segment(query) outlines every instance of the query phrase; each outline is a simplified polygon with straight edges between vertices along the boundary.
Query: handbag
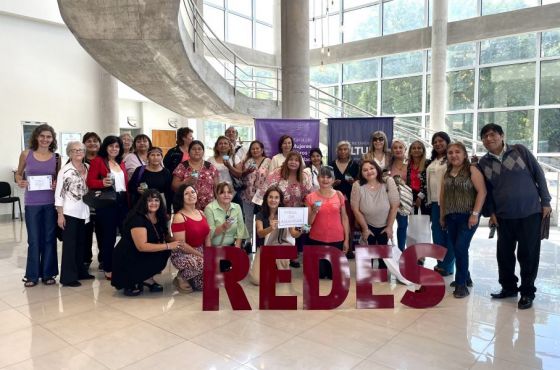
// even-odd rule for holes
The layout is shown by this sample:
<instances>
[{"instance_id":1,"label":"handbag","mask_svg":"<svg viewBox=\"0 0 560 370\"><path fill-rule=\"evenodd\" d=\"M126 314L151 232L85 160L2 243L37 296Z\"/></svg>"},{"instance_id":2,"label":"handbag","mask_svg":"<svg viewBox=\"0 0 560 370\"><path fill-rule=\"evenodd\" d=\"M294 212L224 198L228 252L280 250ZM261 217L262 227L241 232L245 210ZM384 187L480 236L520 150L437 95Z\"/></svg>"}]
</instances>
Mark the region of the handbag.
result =
<instances>
[{"instance_id":1,"label":"handbag","mask_svg":"<svg viewBox=\"0 0 560 370\"><path fill-rule=\"evenodd\" d=\"M113 187L101 190L90 190L84 195L82 199L85 204L93 208L98 209L107 208L115 205L117 201L117 194Z\"/></svg>"},{"instance_id":2,"label":"handbag","mask_svg":"<svg viewBox=\"0 0 560 370\"><path fill-rule=\"evenodd\" d=\"M399 198L400 202L398 212L400 215L407 216L412 214L414 209L413 194L412 189L404 182L400 176L393 177L399 193Z\"/></svg>"},{"instance_id":3,"label":"handbag","mask_svg":"<svg viewBox=\"0 0 560 370\"><path fill-rule=\"evenodd\" d=\"M407 234L407 245L412 245L420 243L431 243L431 238L430 215L422 215L418 209L418 212L409 216ZM438 222L440 220L434 220L434 222Z\"/></svg>"}]
</instances>

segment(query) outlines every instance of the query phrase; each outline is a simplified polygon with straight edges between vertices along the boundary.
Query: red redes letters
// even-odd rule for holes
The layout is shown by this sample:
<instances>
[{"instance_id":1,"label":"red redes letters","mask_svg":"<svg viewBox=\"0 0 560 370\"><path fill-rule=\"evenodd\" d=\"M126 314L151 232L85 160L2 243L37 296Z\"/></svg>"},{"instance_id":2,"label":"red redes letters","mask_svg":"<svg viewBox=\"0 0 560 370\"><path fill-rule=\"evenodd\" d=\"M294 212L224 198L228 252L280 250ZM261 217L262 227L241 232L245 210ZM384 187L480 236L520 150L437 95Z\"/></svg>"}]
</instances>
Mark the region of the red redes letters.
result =
<instances>
[{"instance_id":1,"label":"red redes letters","mask_svg":"<svg viewBox=\"0 0 560 370\"><path fill-rule=\"evenodd\" d=\"M304 246L303 259L303 301L304 309L313 310L325 310L337 308L345 301L350 289L350 270L347 258L340 250L329 246ZM224 286L233 310L252 310L250 304L240 283L246 276L249 270L249 257L240 249L229 246L204 248L204 276L203 311L219 311L219 287ZM409 246L402 254L399 263L400 272L408 280L420 286L419 290L406 292L400 302L405 305L414 308L424 308L436 306L443 299L445 292L445 283L440 274L416 264L419 258L430 257L442 260L447 250L435 244L423 243ZM297 296L276 296L276 283L291 283L291 270L277 270L275 259L297 259L297 250L295 246L263 246L261 250L260 271L259 310L297 310ZM356 309L394 308L394 295L374 295L372 283L387 281L387 270L380 270L371 268L371 259L391 258L391 246L358 245L356 249ZM319 261L322 259L329 261L332 267L332 286L329 295L319 295ZM219 260L229 260L232 264L231 270L220 273Z\"/></svg>"}]
</instances>

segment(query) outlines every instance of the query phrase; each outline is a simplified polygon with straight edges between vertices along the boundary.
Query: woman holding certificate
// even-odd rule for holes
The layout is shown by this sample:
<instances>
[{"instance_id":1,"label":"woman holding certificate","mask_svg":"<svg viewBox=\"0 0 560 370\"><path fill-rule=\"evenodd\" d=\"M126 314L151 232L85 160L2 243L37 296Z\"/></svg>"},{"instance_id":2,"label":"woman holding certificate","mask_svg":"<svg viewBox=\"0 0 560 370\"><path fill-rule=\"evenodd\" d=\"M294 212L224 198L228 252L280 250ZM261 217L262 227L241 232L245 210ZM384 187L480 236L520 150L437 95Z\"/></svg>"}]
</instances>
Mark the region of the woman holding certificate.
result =
<instances>
[{"instance_id":1,"label":"woman holding certificate","mask_svg":"<svg viewBox=\"0 0 560 370\"><path fill-rule=\"evenodd\" d=\"M320 168L318 177L320 189L308 195L305 202L309 210L309 217L308 221L311 226L307 245L324 245L333 246L342 251L345 255L349 249L349 232L350 230L348 216L346 212L344 195L339 191L333 190L334 174L331 167L324 166ZM321 260L319 267L319 278L324 279L332 279L332 269L328 262Z\"/></svg>"},{"instance_id":2,"label":"woman holding certificate","mask_svg":"<svg viewBox=\"0 0 560 370\"><path fill-rule=\"evenodd\" d=\"M56 283L55 278L58 274L58 269L56 245L56 213L54 205L54 190L56 186L56 175L60 166L59 155L54 153L57 148L56 134L53 128L47 124L41 124L34 129L30 139L29 148L21 153L15 178L19 187L25 190L25 219L28 236L28 250L25 276L23 280L25 287L35 287L40 278L45 285L52 285Z\"/></svg>"},{"instance_id":3,"label":"woman holding certificate","mask_svg":"<svg viewBox=\"0 0 560 370\"><path fill-rule=\"evenodd\" d=\"M113 249L115 245L117 233L117 228L122 231L122 224L126 216L128 209L127 192L128 178L125 165L123 161L124 148L121 139L116 136L107 136L103 141L97 157L92 159L90 168L87 178L87 185L90 190L110 191L114 191L116 200L113 204L104 208L96 209L97 217L97 225L101 238L98 242L98 246L103 252L103 265L106 279L111 281L112 273L112 263Z\"/></svg>"}]
</instances>

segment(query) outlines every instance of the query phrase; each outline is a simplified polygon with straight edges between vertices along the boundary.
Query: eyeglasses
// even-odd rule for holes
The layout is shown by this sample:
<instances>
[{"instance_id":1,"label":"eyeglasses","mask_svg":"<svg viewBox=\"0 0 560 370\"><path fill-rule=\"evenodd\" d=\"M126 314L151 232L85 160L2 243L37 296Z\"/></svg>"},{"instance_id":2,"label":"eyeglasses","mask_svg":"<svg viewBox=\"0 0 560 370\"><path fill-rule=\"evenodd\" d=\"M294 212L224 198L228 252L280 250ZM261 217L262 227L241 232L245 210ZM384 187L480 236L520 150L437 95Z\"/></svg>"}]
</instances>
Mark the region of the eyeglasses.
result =
<instances>
[{"instance_id":1,"label":"eyeglasses","mask_svg":"<svg viewBox=\"0 0 560 370\"><path fill-rule=\"evenodd\" d=\"M371 140L374 142L384 142L384 138L382 137L375 137Z\"/></svg>"},{"instance_id":2,"label":"eyeglasses","mask_svg":"<svg viewBox=\"0 0 560 370\"><path fill-rule=\"evenodd\" d=\"M70 152L73 153L81 153L85 152L84 149L71 149Z\"/></svg>"}]
</instances>

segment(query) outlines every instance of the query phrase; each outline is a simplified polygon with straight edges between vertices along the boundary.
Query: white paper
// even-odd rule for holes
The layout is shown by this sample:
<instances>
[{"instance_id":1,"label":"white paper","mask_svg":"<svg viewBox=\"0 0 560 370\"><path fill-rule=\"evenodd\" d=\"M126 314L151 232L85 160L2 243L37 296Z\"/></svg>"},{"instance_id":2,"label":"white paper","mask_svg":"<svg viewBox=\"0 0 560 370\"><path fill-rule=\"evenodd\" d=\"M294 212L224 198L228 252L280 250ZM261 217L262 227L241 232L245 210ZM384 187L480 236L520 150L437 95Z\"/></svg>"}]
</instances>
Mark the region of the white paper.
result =
<instances>
[{"instance_id":1,"label":"white paper","mask_svg":"<svg viewBox=\"0 0 560 370\"><path fill-rule=\"evenodd\" d=\"M28 186L28 190L31 191L47 190L51 190L52 182L52 176L50 175L45 175L41 176L27 176Z\"/></svg>"},{"instance_id":2,"label":"white paper","mask_svg":"<svg viewBox=\"0 0 560 370\"><path fill-rule=\"evenodd\" d=\"M308 223L308 207L278 207L278 228L297 227L301 227Z\"/></svg>"}]
</instances>

